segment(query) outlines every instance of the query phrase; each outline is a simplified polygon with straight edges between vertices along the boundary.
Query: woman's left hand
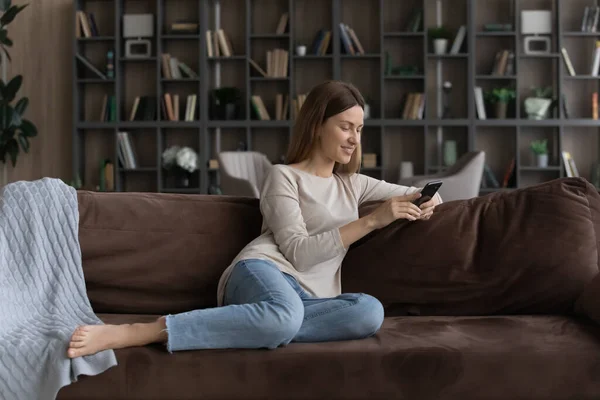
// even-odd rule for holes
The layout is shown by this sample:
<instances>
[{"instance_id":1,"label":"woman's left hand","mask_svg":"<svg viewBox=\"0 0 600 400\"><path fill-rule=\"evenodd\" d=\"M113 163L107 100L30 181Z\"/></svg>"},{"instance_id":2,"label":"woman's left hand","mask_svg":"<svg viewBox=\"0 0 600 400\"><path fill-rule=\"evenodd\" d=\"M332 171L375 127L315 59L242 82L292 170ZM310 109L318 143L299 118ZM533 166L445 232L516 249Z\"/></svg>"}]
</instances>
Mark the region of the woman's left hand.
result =
<instances>
[{"instance_id":1,"label":"woman's left hand","mask_svg":"<svg viewBox=\"0 0 600 400\"><path fill-rule=\"evenodd\" d=\"M422 220L429 220L432 215L436 206L438 205L437 196L434 196L433 198L424 203L420 205L421 211L422 209L422 214L420 218Z\"/></svg>"}]
</instances>

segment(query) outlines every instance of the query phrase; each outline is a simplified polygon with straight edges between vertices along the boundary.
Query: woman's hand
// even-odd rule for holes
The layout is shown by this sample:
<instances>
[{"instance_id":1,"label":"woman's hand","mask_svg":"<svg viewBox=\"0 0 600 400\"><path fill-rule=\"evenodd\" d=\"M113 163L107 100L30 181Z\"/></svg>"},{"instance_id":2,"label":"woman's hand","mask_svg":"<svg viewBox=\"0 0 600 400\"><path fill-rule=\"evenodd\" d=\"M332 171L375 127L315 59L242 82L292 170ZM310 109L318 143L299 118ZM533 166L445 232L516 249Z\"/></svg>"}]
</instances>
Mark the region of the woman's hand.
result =
<instances>
[{"instance_id":1,"label":"woman's hand","mask_svg":"<svg viewBox=\"0 0 600 400\"><path fill-rule=\"evenodd\" d=\"M422 212L420 219L425 220L429 220L432 215L435 207L438 205L437 196L434 196L433 198L425 202L420 205L420 208Z\"/></svg>"},{"instance_id":2,"label":"woman's hand","mask_svg":"<svg viewBox=\"0 0 600 400\"><path fill-rule=\"evenodd\" d=\"M382 204L373 212L369 216L371 225L373 229L380 229L399 219L406 219L412 221L420 219L424 212L416 205L411 202L419 198L421 194L417 192L406 196L397 196L389 199Z\"/></svg>"}]
</instances>

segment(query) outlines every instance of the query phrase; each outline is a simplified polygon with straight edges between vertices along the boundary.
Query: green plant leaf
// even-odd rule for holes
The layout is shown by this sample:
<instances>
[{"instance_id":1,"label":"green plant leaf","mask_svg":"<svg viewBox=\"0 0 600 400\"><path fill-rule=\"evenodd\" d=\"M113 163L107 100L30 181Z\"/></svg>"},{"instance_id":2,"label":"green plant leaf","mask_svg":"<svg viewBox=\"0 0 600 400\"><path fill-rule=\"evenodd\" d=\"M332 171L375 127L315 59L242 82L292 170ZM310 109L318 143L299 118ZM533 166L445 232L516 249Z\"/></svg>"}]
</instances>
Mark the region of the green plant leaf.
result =
<instances>
[{"instance_id":1,"label":"green plant leaf","mask_svg":"<svg viewBox=\"0 0 600 400\"><path fill-rule=\"evenodd\" d=\"M0 11L6 11L10 8L11 4L11 0L0 0Z\"/></svg>"},{"instance_id":2,"label":"green plant leaf","mask_svg":"<svg viewBox=\"0 0 600 400\"><path fill-rule=\"evenodd\" d=\"M38 132L36 126L30 121L26 119L22 119L20 126L20 130L28 137L33 137L37 136Z\"/></svg>"},{"instance_id":3,"label":"green plant leaf","mask_svg":"<svg viewBox=\"0 0 600 400\"><path fill-rule=\"evenodd\" d=\"M5 26L12 22L17 15L19 13L29 5L27 4L26 4L22 6L11 6L0 18L0 25Z\"/></svg>"},{"instance_id":4,"label":"green plant leaf","mask_svg":"<svg viewBox=\"0 0 600 400\"><path fill-rule=\"evenodd\" d=\"M17 157L19 153L19 147L16 139L11 139L6 145L6 149L7 151L10 156L13 167L16 166L17 158Z\"/></svg>"},{"instance_id":5,"label":"green plant leaf","mask_svg":"<svg viewBox=\"0 0 600 400\"><path fill-rule=\"evenodd\" d=\"M5 45L9 47L11 47L13 45L13 41L9 38L7 37L1 42ZM7 58L9 57L7 52Z\"/></svg>"},{"instance_id":6,"label":"green plant leaf","mask_svg":"<svg viewBox=\"0 0 600 400\"><path fill-rule=\"evenodd\" d=\"M19 143L21 144L21 147L25 153L28 153L30 146L29 139L22 133L21 132L18 136Z\"/></svg>"},{"instance_id":7,"label":"green plant leaf","mask_svg":"<svg viewBox=\"0 0 600 400\"><path fill-rule=\"evenodd\" d=\"M7 102L11 102L15 98L17 93L21 86L23 79L22 75L17 75L11 79L8 83L5 88L3 99Z\"/></svg>"},{"instance_id":8,"label":"green plant leaf","mask_svg":"<svg viewBox=\"0 0 600 400\"><path fill-rule=\"evenodd\" d=\"M1 105L0 108L0 128L5 131L8 130L12 123L14 110L8 105Z\"/></svg>"},{"instance_id":9,"label":"green plant leaf","mask_svg":"<svg viewBox=\"0 0 600 400\"><path fill-rule=\"evenodd\" d=\"M22 121L20 114L13 109L11 124L11 126L15 127L19 127L21 125Z\"/></svg>"},{"instance_id":10,"label":"green plant leaf","mask_svg":"<svg viewBox=\"0 0 600 400\"><path fill-rule=\"evenodd\" d=\"M24 113L28 105L29 101L30 100L26 97L23 97L17 102L14 108L16 113L17 113L22 116Z\"/></svg>"}]
</instances>

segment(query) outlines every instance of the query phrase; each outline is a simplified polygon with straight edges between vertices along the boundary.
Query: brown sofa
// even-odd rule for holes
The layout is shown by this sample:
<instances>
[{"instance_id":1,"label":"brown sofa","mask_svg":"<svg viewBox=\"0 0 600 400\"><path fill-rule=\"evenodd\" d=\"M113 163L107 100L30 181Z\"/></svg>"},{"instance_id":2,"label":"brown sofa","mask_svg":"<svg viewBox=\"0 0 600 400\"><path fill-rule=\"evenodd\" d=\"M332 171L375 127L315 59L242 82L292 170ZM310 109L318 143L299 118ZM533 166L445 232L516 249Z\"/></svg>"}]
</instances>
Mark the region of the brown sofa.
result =
<instances>
[{"instance_id":1,"label":"brown sofa","mask_svg":"<svg viewBox=\"0 0 600 400\"><path fill-rule=\"evenodd\" d=\"M565 178L522 190L442 204L429 221L397 222L362 239L352 247L343 265L344 291L363 291L380 298L386 309L385 325L374 337L358 341L290 345L273 350L210 350L168 353L162 345L116 350L118 365L95 377L85 377L61 390L58 399L143 399L147 400L222 399L594 399L600 398L600 297L597 232L600 227L600 195L583 179ZM244 245L259 234L261 219L256 199L219 196L80 192L80 240L88 294L95 311L106 324L152 320L159 315L215 306L216 285L221 272ZM367 213L376 205L365 205L360 212Z\"/></svg>"}]
</instances>

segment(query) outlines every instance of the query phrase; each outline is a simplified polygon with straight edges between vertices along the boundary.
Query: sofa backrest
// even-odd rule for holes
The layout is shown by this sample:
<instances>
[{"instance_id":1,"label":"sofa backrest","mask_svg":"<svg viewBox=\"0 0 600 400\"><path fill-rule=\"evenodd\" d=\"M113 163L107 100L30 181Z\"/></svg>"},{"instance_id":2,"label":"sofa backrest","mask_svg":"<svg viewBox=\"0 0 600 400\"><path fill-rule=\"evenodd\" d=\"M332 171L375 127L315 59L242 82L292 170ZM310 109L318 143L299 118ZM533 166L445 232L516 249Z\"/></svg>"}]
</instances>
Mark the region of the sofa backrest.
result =
<instances>
[{"instance_id":1,"label":"sofa backrest","mask_svg":"<svg viewBox=\"0 0 600 400\"><path fill-rule=\"evenodd\" d=\"M246 244L259 235L262 221L257 199L222 196L204 196L152 193L109 193L78 191L80 217L79 234L87 291L95 313L119 313L164 314L216 306L216 287L222 272Z\"/></svg>"}]
</instances>

